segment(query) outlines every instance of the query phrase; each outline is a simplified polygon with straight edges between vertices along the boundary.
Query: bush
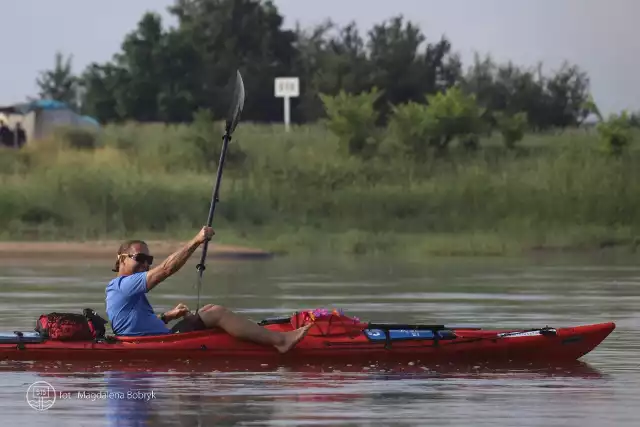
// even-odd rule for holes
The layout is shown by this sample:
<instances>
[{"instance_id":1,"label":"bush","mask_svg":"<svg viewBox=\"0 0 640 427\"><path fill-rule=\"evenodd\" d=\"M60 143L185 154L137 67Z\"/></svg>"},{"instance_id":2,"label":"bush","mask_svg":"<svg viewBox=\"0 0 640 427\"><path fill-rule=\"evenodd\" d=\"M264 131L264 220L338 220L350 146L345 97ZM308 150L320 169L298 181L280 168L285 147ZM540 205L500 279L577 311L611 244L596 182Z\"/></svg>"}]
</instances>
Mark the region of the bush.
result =
<instances>
[{"instance_id":1,"label":"bush","mask_svg":"<svg viewBox=\"0 0 640 427\"><path fill-rule=\"evenodd\" d=\"M99 134L94 130L79 127L63 126L56 127L52 133L52 138L67 147L77 149L94 149L101 145Z\"/></svg>"},{"instance_id":2,"label":"bush","mask_svg":"<svg viewBox=\"0 0 640 427\"><path fill-rule=\"evenodd\" d=\"M389 131L394 140L394 145L399 146L405 156L414 158L416 160L422 160L426 158L430 144L430 139L437 135L438 130L433 115L429 114L427 105L412 102L392 107L391 116L389 124Z\"/></svg>"},{"instance_id":3,"label":"bush","mask_svg":"<svg viewBox=\"0 0 640 427\"><path fill-rule=\"evenodd\" d=\"M440 151L445 150L451 141L457 138L460 142L477 141L474 135L479 135L485 127L482 117L484 109L480 108L474 95L466 95L461 88L456 86L449 89L445 92L440 92L434 95L427 95L428 108L427 110L428 116L427 120L434 125L434 132L429 142Z\"/></svg>"},{"instance_id":4,"label":"bush","mask_svg":"<svg viewBox=\"0 0 640 427\"><path fill-rule=\"evenodd\" d=\"M621 154L630 143L632 139L630 115L625 111L620 114L611 114L606 121L600 121L597 126L597 130L604 145L605 150L611 154L616 155Z\"/></svg>"},{"instance_id":5,"label":"bush","mask_svg":"<svg viewBox=\"0 0 640 427\"><path fill-rule=\"evenodd\" d=\"M327 122L328 128L339 138L342 151L350 155L368 158L376 153L379 143L376 128L379 113L374 109L374 104L381 94L374 88L369 92L363 92L357 95L348 94L342 90L336 97L323 94L319 95L323 103L328 117Z\"/></svg>"},{"instance_id":6,"label":"bush","mask_svg":"<svg viewBox=\"0 0 640 427\"><path fill-rule=\"evenodd\" d=\"M216 168L218 163L222 144L223 126L216 122L208 111L204 110L197 113L192 124L169 125L162 123L157 123L141 125L130 123L119 126L109 126L105 128L103 137L106 146L125 153L129 156L140 160L139 166L147 171L170 172L188 171L192 172L209 171ZM228 147L225 168L233 167L244 164L246 157L235 137Z\"/></svg>"},{"instance_id":7,"label":"bush","mask_svg":"<svg viewBox=\"0 0 640 427\"><path fill-rule=\"evenodd\" d=\"M528 121L526 112L521 112L513 115L503 112L495 112L494 116L499 130L502 135L505 146L509 149L513 149L516 143L522 140Z\"/></svg>"},{"instance_id":8,"label":"bush","mask_svg":"<svg viewBox=\"0 0 640 427\"><path fill-rule=\"evenodd\" d=\"M197 150L199 158L204 168L211 170L216 168L218 164L222 148L222 136L224 132L224 125L219 125L215 120L210 110L199 110L194 114L193 121L185 136L185 141ZM242 165L246 159L246 155L233 138L228 146L225 161L225 167Z\"/></svg>"},{"instance_id":9,"label":"bush","mask_svg":"<svg viewBox=\"0 0 640 427\"><path fill-rule=\"evenodd\" d=\"M0 174L10 174L15 173L19 174L28 171L29 165L29 150L18 150L18 149L0 146Z\"/></svg>"}]
</instances>

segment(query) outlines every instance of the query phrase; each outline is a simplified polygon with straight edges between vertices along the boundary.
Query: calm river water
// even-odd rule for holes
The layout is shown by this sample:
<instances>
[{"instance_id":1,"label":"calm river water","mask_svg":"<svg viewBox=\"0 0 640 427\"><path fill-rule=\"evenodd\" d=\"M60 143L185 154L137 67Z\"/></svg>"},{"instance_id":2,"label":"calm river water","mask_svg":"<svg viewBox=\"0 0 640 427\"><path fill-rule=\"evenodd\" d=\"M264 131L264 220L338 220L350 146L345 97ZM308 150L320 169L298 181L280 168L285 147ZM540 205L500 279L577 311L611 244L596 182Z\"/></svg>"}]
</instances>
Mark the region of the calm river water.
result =
<instances>
[{"instance_id":1,"label":"calm river water","mask_svg":"<svg viewBox=\"0 0 640 427\"><path fill-rule=\"evenodd\" d=\"M619 326L613 334L576 366L539 369L490 369L477 367L385 366L269 366L257 362L251 366L231 366L227 363L128 364L0 363L0 411L3 425L104 426L169 425L173 426L254 425L355 425L568 426L639 425L640 365L640 265L635 258L623 260L574 258L524 261L439 259L417 264L377 260L297 260L285 258L265 261L230 262L210 261L204 276L203 301L225 305L256 320L305 308L338 307L365 320L422 322L493 327L551 327L613 321ZM78 311L91 306L104 315L104 288L111 276L111 262L77 260L34 267L25 262L0 265L0 330L31 330L39 314L55 311ZM175 277L157 287L149 296L157 312L183 302L195 309L195 267L190 263ZM40 412L30 408L25 397L28 387L36 381L45 381L70 398L57 400L52 408Z\"/></svg>"}]
</instances>

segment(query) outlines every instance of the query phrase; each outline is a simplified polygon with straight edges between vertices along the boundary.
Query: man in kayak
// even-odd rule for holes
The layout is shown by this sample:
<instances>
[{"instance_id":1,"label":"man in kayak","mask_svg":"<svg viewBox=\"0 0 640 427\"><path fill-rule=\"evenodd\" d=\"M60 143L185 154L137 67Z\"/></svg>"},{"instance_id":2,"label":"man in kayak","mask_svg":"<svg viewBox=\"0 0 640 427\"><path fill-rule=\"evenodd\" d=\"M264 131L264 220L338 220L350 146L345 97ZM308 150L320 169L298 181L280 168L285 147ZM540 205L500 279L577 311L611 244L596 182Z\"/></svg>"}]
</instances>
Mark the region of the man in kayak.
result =
<instances>
[{"instance_id":1,"label":"man in kayak","mask_svg":"<svg viewBox=\"0 0 640 427\"><path fill-rule=\"evenodd\" d=\"M203 227L199 233L183 247L168 257L158 266L150 268L153 260L146 242L139 240L133 240L123 243L118 250L117 258L113 271L118 273L116 278L112 279L106 289L106 310L115 335L135 336L177 333L212 328L221 328L234 337L273 346L282 354L295 346L306 334L310 325L288 332L278 332L267 329L221 306L213 305L206 305L196 314L190 313L186 305L181 304L158 317L154 312L145 294L179 270L199 246L215 235L211 227ZM171 329L166 326L167 322L184 318Z\"/></svg>"}]
</instances>

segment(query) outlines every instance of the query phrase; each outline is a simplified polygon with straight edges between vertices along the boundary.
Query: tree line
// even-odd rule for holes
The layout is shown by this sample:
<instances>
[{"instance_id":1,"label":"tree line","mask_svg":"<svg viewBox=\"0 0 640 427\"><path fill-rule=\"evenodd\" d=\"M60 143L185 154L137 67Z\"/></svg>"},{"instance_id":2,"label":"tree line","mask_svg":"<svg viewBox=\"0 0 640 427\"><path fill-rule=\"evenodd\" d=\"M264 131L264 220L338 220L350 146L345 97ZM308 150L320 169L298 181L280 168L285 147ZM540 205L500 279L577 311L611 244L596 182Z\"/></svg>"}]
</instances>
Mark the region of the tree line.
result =
<instances>
[{"instance_id":1,"label":"tree line","mask_svg":"<svg viewBox=\"0 0 640 427\"><path fill-rule=\"evenodd\" d=\"M529 67L508 63L497 63L489 56L476 55L471 65L465 67L448 39L428 40L418 26L398 15L376 25L363 35L353 23L341 27L328 20L313 28L283 29L283 17L272 1L248 0L177 0L168 10L177 21L176 27L166 28L158 14L146 13L140 20L136 28L124 37L120 51L108 62L91 64L77 76L71 72L71 59L58 54L54 68L42 73L38 80L41 96L66 102L103 122L137 121L142 122L191 122L198 111L207 110L215 117L224 117L228 107L227 84L235 69L240 69L245 79L247 97L243 118L248 121L267 122L282 120L282 102L273 96L273 81L276 76L299 76L301 84L301 97L292 101L292 121L299 123L313 122L327 115L327 103L322 98L347 94L376 93L373 103L378 124L387 122L397 107L406 104L428 105L429 99L454 87L475 99L487 123L497 126L501 116L520 120L525 114L528 127L537 130L580 125L597 108L591 99L589 76L577 65L567 63L548 74L543 73L541 65Z\"/></svg>"}]
</instances>

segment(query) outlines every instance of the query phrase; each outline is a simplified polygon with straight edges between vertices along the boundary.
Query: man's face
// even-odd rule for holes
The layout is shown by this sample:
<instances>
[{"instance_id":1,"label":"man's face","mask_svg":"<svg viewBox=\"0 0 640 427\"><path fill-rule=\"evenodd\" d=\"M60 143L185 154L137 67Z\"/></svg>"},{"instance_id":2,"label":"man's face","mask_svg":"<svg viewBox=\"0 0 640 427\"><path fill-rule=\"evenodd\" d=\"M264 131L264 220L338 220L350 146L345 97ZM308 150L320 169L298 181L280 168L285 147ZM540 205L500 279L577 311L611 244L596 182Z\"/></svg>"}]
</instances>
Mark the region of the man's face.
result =
<instances>
[{"instance_id":1,"label":"man's face","mask_svg":"<svg viewBox=\"0 0 640 427\"><path fill-rule=\"evenodd\" d=\"M129 249L126 254L123 254L123 260L122 264L124 272L130 272L131 274L148 271L153 261L153 257L150 255L148 247L143 244L133 244Z\"/></svg>"}]
</instances>

